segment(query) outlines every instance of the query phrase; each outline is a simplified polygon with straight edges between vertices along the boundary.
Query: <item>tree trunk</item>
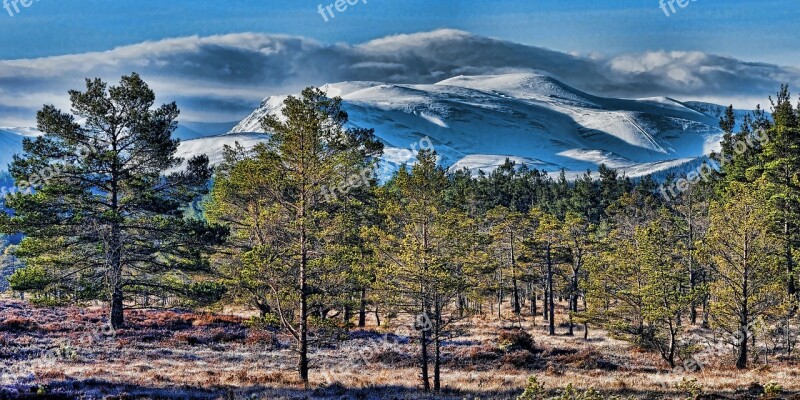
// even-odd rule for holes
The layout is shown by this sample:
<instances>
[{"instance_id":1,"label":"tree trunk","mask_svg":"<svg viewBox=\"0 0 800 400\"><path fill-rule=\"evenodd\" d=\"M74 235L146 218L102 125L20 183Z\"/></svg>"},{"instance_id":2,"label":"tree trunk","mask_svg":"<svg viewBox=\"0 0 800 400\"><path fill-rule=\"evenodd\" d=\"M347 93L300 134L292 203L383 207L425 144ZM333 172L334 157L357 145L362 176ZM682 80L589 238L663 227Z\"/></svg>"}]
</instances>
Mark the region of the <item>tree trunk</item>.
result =
<instances>
[{"instance_id":1,"label":"tree trunk","mask_svg":"<svg viewBox=\"0 0 800 400\"><path fill-rule=\"evenodd\" d=\"M111 280L110 282L112 291L110 323L113 329L120 329L124 324L124 301L122 275L122 261L121 252L122 240L120 226L119 222L112 222L110 228L111 229L107 252L107 256L110 256ZM111 210L116 218L119 214L119 171L118 158L116 137L112 142L112 148L115 158L111 168Z\"/></svg>"},{"instance_id":2,"label":"tree trunk","mask_svg":"<svg viewBox=\"0 0 800 400\"><path fill-rule=\"evenodd\" d=\"M271 307L267 304L263 302L256 300L255 305L259 311L260 316L263 320L266 316L272 312Z\"/></svg>"},{"instance_id":3,"label":"tree trunk","mask_svg":"<svg viewBox=\"0 0 800 400\"><path fill-rule=\"evenodd\" d=\"M441 307L437 301L435 308L434 337L434 352L435 350L434 359L434 391L438 393L441 388L441 374L440 369L441 365L440 352L441 316Z\"/></svg>"},{"instance_id":4,"label":"tree trunk","mask_svg":"<svg viewBox=\"0 0 800 400\"><path fill-rule=\"evenodd\" d=\"M303 225L301 228L301 259L299 275L300 297L301 302L300 313L300 324L298 350L299 354L299 359L298 368L300 377L306 387L309 387L309 371L308 348L308 320L309 316L308 303L308 294L307 271L308 265L307 240L305 226L305 210L301 216L301 222Z\"/></svg>"},{"instance_id":5,"label":"tree trunk","mask_svg":"<svg viewBox=\"0 0 800 400\"><path fill-rule=\"evenodd\" d=\"M743 270L744 271L742 283L742 295L741 309L739 317L739 328L740 334L739 353L737 354L736 367L738 369L745 369L747 366L748 340L749 301L748 303L749 289L749 283L748 279L749 273L749 268L747 264L747 250L745 250L745 264ZM748 249L746 245L744 249Z\"/></svg>"},{"instance_id":6,"label":"tree trunk","mask_svg":"<svg viewBox=\"0 0 800 400\"><path fill-rule=\"evenodd\" d=\"M577 312L578 306L578 300L577 296L578 286L578 274L579 272L577 268L573 268L573 272L571 278L570 288L569 307L569 322L568 335L573 337L574 333L573 314Z\"/></svg>"},{"instance_id":7,"label":"tree trunk","mask_svg":"<svg viewBox=\"0 0 800 400\"><path fill-rule=\"evenodd\" d=\"M543 315L543 319L546 321L550 320L549 319L548 310L549 312L548 299L548 293L547 286L545 283L545 287L543 289L543 309L542 307Z\"/></svg>"},{"instance_id":8,"label":"tree trunk","mask_svg":"<svg viewBox=\"0 0 800 400\"><path fill-rule=\"evenodd\" d=\"M119 329L123 327L124 323L124 300L122 276L121 245L121 241L119 228L115 223L110 230L112 230L109 244L111 255L111 279L110 283L112 287L111 308L110 322L113 329ZM113 202L116 203L116 196L115 194Z\"/></svg>"},{"instance_id":9,"label":"tree trunk","mask_svg":"<svg viewBox=\"0 0 800 400\"><path fill-rule=\"evenodd\" d=\"M512 278L513 290L513 310L515 314L519 316L521 309L518 284L517 278L515 258L514 237L513 231L510 235L511 240L510 243L510 257Z\"/></svg>"},{"instance_id":10,"label":"tree trunk","mask_svg":"<svg viewBox=\"0 0 800 400\"><path fill-rule=\"evenodd\" d=\"M584 325L584 340L588 340L588 330L589 326L588 324L588 320L585 320ZM587 304L586 296L583 296L583 302L585 312L588 309Z\"/></svg>"},{"instance_id":11,"label":"tree trunk","mask_svg":"<svg viewBox=\"0 0 800 400\"><path fill-rule=\"evenodd\" d=\"M737 355L736 364L736 369L746 369L747 367L748 340L747 325L745 324L740 327L740 334L741 336Z\"/></svg>"},{"instance_id":12,"label":"tree trunk","mask_svg":"<svg viewBox=\"0 0 800 400\"><path fill-rule=\"evenodd\" d=\"M358 325L359 328L364 328L366 324L366 307L367 303L366 294L366 288L362 288L360 296L359 320Z\"/></svg>"},{"instance_id":13,"label":"tree trunk","mask_svg":"<svg viewBox=\"0 0 800 400\"><path fill-rule=\"evenodd\" d=\"M548 243L547 252L547 282L549 301L548 299L549 307L549 335L555 335L554 308L555 310L553 287L553 269L551 251L550 245Z\"/></svg>"},{"instance_id":14,"label":"tree trunk","mask_svg":"<svg viewBox=\"0 0 800 400\"><path fill-rule=\"evenodd\" d=\"M530 313L533 320L533 324L535 327L536 321L536 316L538 311L537 308L537 295L532 285L532 283L529 283L530 301L531 301L530 306Z\"/></svg>"},{"instance_id":15,"label":"tree trunk","mask_svg":"<svg viewBox=\"0 0 800 400\"><path fill-rule=\"evenodd\" d=\"M504 297L503 289L502 274L502 270L500 267L498 270L498 290L497 303L498 307L497 312L498 319L502 319L501 308L502 310L502 304Z\"/></svg>"},{"instance_id":16,"label":"tree trunk","mask_svg":"<svg viewBox=\"0 0 800 400\"><path fill-rule=\"evenodd\" d=\"M797 289L796 289L794 273L794 263L792 253L792 246L790 238L791 235L789 227L789 223L788 218L785 218L784 221L783 231L785 239L786 247L785 251L787 274L787 291L791 299L796 296Z\"/></svg>"},{"instance_id":17,"label":"tree trunk","mask_svg":"<svg viewBox=\"0 0 800 400\"><path fill-rule=\"evenodd\" d=\"M693 257L694 245L694 228L693 213L694 207L693 196L689 195L688 224L689 233L688 238L688 269L690 289L693 293L697 285L697 275L695 269ZM696 301L692 301L690 307L690 320L692 325L696 325L698 314Z\"/></svg>"},{"instance_id":18,"label":"tree trunk","mask_svg":"<svg viewBox=\"0 0 800 400\"><path fill-rule=\"evenodd\" d=\"M122 328L124 324L124 300L122 287L121 282L117 282L114 286L111 303L111 315L110 319L112 328L116 330Z\"/></svg>"},{"instance_id":19,"label":"tree trunk","mask_svg":"<svg viewBox=\"0 0 800 400\"><path fill-rule=\"evenodd\" d=\"M425 329L421 329L421 366L421 376L423 385L423 389L426 393L430 391L430 386L428 366L428 358L427 337L427 333Z\"/></svg>"}]
</instances>

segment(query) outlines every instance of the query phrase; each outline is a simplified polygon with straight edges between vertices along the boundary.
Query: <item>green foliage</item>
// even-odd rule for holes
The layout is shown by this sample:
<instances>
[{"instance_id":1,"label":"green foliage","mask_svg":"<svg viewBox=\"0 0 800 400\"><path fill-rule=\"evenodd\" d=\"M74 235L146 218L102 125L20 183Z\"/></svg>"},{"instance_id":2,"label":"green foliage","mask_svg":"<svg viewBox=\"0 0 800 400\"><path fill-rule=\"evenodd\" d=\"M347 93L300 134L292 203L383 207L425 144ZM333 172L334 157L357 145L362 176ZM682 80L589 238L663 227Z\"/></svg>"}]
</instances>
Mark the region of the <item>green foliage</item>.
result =
<instances>
[{"instance_id":1,"label":"green foliage","mask_svg":"<svg viewBox=\"0 0 800 400\"><path fill-rule=\"evenodd\" d=\"M185 297L190 300L192 305L199 307L216 303L222 299L227 292L227 288L223 283L212 281L206 281L202 282L194 282L189 284L185 291Z\"/></svg>"},{"instance_id":2,"label":"green foliage","mask_svg":"<svg viewBox=\"0 0 800 400\"><path fill-rule=\"evenodd\" d=\"M568 298L567 334L572 336L575 322L599 325L615 336L657 353L673 368L699 348L683 336L701 325L715 330L738 349L737 366L746 367L754 335L777 346L797 314L796 257L800 249L800 113L792 103L787 86L780 89L769 116L759 109L739 123L731 106L719 122L724 134L721 153L712 156L720 166L706 182L693 185L670 200L659 197L658 183L650 176L633 181L604 166L570 181L565 170L556 176L508 161L490 173L446 170L433 150L419 151L415 163L403 166L383 186L371 177L383 148L370 129L350 128L341 100L312 87L284 101L282 116L268 115L261 123L272 134L269 142L247 149L241 146L226 147L209 194L206 187L212 172L203 156L185 162L174 157L179 142L170 139L179 112L173 103L154 108L155 94L134 73L114 88L99 80L87 81L86 92L71 91L72 114L46 105L37 117L43 137L25 141L25 154L12 165L13 179L36 187L35 194L12 194L7 204L15 213L0 215L0 231L27 235L11 254L25 262L9 279L14 290L34 292L34 300L43 304L78 303L97 299L112 300L112 315L121 318L122 307L163 293L183 297L181 304L199 308L222 300L255 308L261 314L246 323L254 329L282 329L296 340L301 378L308 382L309 346L343 339L358 314L362 324L369 308L384 324L401 314L431 320L419 333L422 376L433 362L434 390L440 389L443 340L458 337L454 322L474 314L496 313L498 320L509 307L520 327L526 313L535 314L544 293L550 334L556 334L553 298ZM504 350L534 349L531 336L519 329L501 332L497 345ZM582 392L569 385L555 399L602 399L593 388ZM520 399L547 399L544 387L532 376ZM694 397L703 391L696 380L684 380L678 387Z\"/></svg>"},{"instance_id":3,"label":"green foliage","mask_svg":"<svg viewBox=\"0 0 800 400\"><path fill-rule=\"evenodd\" d=\"M500 349L507 352L511 352L517 350L535 351L535 343L531 335L523 330L515 328L516 329L505 329L501 331L498 337L498 345Z\"/></svg>"},{"instance_id":4,"label":"green foliage","mask_svg":"<svg viewBox=\"0 0 800 400\"><path fill-rule=\"evenodd\" d=\"M21 268L16 271L8 278L11 288L18 291L44 291L51 282L51 278L45 268L40 266L30 266L32 267Z\"/></svg>"},{"instance_id":5,"label":"green foliage","mask_svg":"<svg viewBox=\"0 0 800 400\"><path fill-rule=\"evenodd\" d=\"M309 334L318 338L338 338L340 328L350 323L327 319L327 313L352 306L349 294L372 280L371 260L359 234L359 225L368 221L369 207L365 206L373 181L352 190L337 190L349 187L350 178L371 167L382 150L371 130L345 128L349 116L341 109L341 98L330 98L317 88L306 88L300 97L288 97L283 104L283 118L268 115L262 122L264 129L273 133L269 142L246 151L242 146L226 147L223 162L218 169L206 210L208 220L231 228L230 246L215 257L214 264L230 290L229 295L234 300L256 306L264 316L273 312L280 319L282 327L297 340L301 379L308 381L308 355ZM337 188L336 195L331 195L331 188Z\"/></svg>"},{"instance_id":6,"label":"green foliage","mask_svg":"<svg viewBox=\"0 0 800 400\"><path fill-rule=\"evenodd\" d=\"M279 317L273 314L268 314L264 316L254 316L248 319L245 323L249 328L260 330L275 330L281 328L281 321Z\"/></svg>"},{"instance_id":7,"label":"green foliage","mask_svg":"<svg viewBox=\"0 0 800 400\"><path fill-rule=\"evenodd\" d=\"M607 399L592 388L590 388L583 392L581 392L574 388L572 384L569 384L563 391L561 395L552 399L557 400L602 400Z\"/></svg>"},{"instance_id":8,"label":"green foliage","mask_svg":"<svg viewBox=\"0 0 800 400\"><path fill-rule=\"evenodd\" d=\"M753 325L761 319L776 315L787 299L780 266L779 240L770 227L771 212L767 198L768 185L732 183L729 189L729 198L727 202L715 202L710 206L710 225L705 251L715 268L714 272L719 277L710 285L712 323L737 340L733 343L738 350L737 367L744 368L747 363L747 347Z\"/></svg>"},{"instance_id":9,"label":"green foliage","mask_svg":"<svg viewBox=\"0 0 800 400\"><path fill-rule=\"evenodd\" d=\"M19 233L26 235L16 252L30 270L20 275L18 287L57 296L79 293L72 301L91 295L96 299L111 301L111 321L117 327L123 323L122 305L140 300L128 288L138 288L146 294L174 289L168 285L162 285L164 276L181 272L188 278L183 281L190 285L193 276L209 272L204 253L212 246L220 243L226 234L225 229L209 226L202 221L183 219L184 208L205 193L212 172L204 155L186 161L175 157L179 143L170 136L177 126L178 108L174 103L154 107L156 95L136 73L122 77L119 86L109 86L100 79L86 80L86 91L70 90L71 112L63 112L52 105L46 105L37 114L38 129L45 134L34 139L26 138L23 143L24 154L16 158L9 169L19 186L36 189L34 194L17 193L7 198L6 205L14 214L0 214L0 231L10 234ZM92 290L81 290L88 285Z\"/></svg>"},{"instance_id":10,"label":"green foliage","mask_svg":"<svg viewBox=\"0 0 800 400\"><path fill-rule=\"evenodd\" d=\"M775 382L770 382L765 385L764 386L764 391L765 391L764 395L767 397L775 397L779 396L783 393L783 389L781 385Z\"/></svg>"},{"instance_id":11,"label":"green foliage","mask_svg":"<svg viewBox=\"0 0 800 400\"><path fill-rule=\"evenodd\" d=\"M699 396L703 393L703 386L698 382L696 378L690 378L688 379L684 377L681 381L675 384L675 388L689 395L691 399L697 398Z\"/></svg>"},{"instance_id":12,"label":"green foliage","mask_svg":"<svg viewBox=\"0 0 800 400\"><path fill-rule=\"evenodd\" d=\"M527 383L526 387L524 391L521 395L517 397L517 400L542 400L546 398L547 393L543 384L539 383L538 379L534 376L530 376Z\"/></svg>"},{"instance_id":13,"label":"green foliage","mask_svg":"<svg viewBox=\"0 0 800 400\"><path fill-rule=\"evenodd\" d=\"M559 395L555 396L549 396L543 384L539 383L538 379L534 376L529 376L525 391L515 399L520 400L610 400L621 400L616 396L604 396L593 388L590 388L584 391L580 391L570 384L565 388L561 390Z\"/></svg>"}]
</instances>

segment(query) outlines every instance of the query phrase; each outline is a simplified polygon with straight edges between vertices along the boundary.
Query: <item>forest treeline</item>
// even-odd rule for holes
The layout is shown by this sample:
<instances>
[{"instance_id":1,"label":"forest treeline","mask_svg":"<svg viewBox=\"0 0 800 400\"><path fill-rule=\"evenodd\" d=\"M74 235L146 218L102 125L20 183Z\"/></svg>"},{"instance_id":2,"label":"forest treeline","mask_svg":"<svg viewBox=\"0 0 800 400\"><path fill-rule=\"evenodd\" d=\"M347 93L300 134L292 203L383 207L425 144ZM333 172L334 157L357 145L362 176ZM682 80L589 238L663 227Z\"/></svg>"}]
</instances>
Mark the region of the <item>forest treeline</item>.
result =
<instances>
[{"instance_id":1,"label":"forest treeline","mask_svg":"<svg viewBox=\"0 0 800 400\"><path fill-rule=\"evenodd\" d=\"M594 326L659 354L672 368L699 349L685 334L691 328L714 330L727 340L735 356L729 362L746 369L756 358L792 356L798 327L796 262L800 237L800 114L785 86L771 99L770 113L759 110L737 122L732 106L721 119L722 151L709 157L706 173L664 196L660 185L672 185L680 176L659 183L648 177L632 180L605 166L572 179L508 162L488 174L448 170L438 165L435 151L425 150L384 182L364 178L363 170L377 168L384 148L372 130L351 128L340 100L312 87L284 102L284 118L268 116L261 123L272 139L251 149L226 147L222 164L212 169L203 155L186 161L175 158L178 142L171 137L179 113L175 103L154 107L155 95L135 73L112 87L99 80L88 80L85 91L70 91L70 113L46 105L37 115L42 138L28 139L9 170L16 182L29 180L39 169L57 164L59 171L31 194L14 193L5 200L10 212L0 217L2 231L26 235L12 253L25 264L9 279L13 289L32 293L32 300L49 305L103 300L109 303L111 325L124 326L124 308L169 306L202 307L215 304L241 304L260 310L260 321L278 326L296 340L300 378L309 381L309 348L354 326L365 327L369 316L384 325L406 314L417 322L422 386L427 390L441 388L442 341L459 335L455 322L478 314L522 325L523 318L546 324L549 334L590 336ZM566 303L566 324L557 325L555 308Z\"/></svg>"}]
</instances>

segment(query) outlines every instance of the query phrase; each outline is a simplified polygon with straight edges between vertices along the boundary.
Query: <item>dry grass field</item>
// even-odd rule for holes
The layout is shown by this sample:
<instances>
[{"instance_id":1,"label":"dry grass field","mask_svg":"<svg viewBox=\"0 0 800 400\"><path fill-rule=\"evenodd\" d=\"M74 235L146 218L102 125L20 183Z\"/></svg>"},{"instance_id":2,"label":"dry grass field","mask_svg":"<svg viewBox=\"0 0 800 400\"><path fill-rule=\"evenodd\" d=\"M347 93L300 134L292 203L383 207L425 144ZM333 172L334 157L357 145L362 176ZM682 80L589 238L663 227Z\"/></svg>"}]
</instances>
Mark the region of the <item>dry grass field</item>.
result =
<instances>
[{"instance_id":1,"label":"dry grass field","mask_svg":"<svg viewBox=\"0 0 800 400\"><path fill-rule=\"evenodd\" d=\"M240 316L169 311L137 310L126 313L128 328L111 333L102 329L103 312L102 308L35 308L20 301L0 301L0 398L89 399L515 399L524 389L529 376L534 375L554 397L569 384L581 389L594 388L605 396L642 399L731 398L764 398L762 386L774 381L785 390L778 398L793 398L800 389L800 368L796 362L770 360L770 366L759 365L744 373L730 368L726 359L714 359L704 370L694 373L671 373L656 355L638 350L627 343L607 337L603 332L591 330L587 341L579 330L576 337L546 335L543 325L533 326L530 319L521 322L534 341L532 348L504 347L498 337L516 322L499 322L475 317L460 323L462 334L446 342L443 351L443 393L435 395L419 391L418 345L402 325L351 331L342 341L313 350L312 388L305 390L293 369L295 359L289 338L272 331L250 328ZM679 385L682 379L695 380L705 393L695 397Z\"/></svg>"}]
</instances>

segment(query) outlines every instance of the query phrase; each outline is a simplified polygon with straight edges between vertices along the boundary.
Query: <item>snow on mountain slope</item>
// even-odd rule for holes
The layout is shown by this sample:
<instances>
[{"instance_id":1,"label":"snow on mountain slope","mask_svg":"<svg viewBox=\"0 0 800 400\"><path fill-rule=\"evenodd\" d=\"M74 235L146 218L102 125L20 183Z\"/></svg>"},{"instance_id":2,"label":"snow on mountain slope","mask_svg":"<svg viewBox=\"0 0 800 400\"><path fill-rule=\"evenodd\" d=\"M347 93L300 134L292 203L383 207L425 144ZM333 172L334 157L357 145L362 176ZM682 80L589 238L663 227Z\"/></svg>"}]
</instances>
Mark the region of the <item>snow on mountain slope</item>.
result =
<instances>
[{"instance_id":1,"label":"snow on mountain slope","mask_svg":"<svg viewBox=\"0 0 800 400\"><path fill-rule=\"evenodd\" d=\"M710 103L690 101L682 103L685 106L698 112L706 115L718 121L725 113L727 107L725 106ZM733 131L738 131L741 127L745 115L752 114L752 111L735 109L734 114L736 118L736 125ZM771 115L768 111L765 115Z\"/></svg>"},{"instance_id":2,"label":"snow on mountain slope","mask_svg":"<svg viewBox=\"0 0 800 400\"><path fill-rule=\"evenodd\" d=\"M13 160L14 154L22 153L22 141L26 136L34 136L29 130L21 130L17 128L0 128L0 171L8 171L8 166ZM28 133L28 135L22 133Z\"/></svg>"},{"instance_id":3,"label":"snow on mountain slope","mask_svg":"<svg viewBox=\"0 0 800 400\"><path fill-rule=\"evenodd\" d=\"M518 165L525 165L532 169L542 170L550 172L556 172L560 171L559 166L543 162L539 160L521 157L500 155L468 155L458 161L449 168L453 171L467 169L474 175L481 171L488 172L503 164L507 159Z\"/></svg>"},{"instance_id":4,"label":"snow on mountain slope","mask_svg":"<svg viewBox=\"0 0 800 400\"><path fill-rule=\"evenodd\" d=\"M179 123L177 128L173 133L174 138L182 139L177 156L185 158L204 153L208 154L212 164L222 161L222 149L225 144L233 145L237 140L244 146L250 147L267 139L267 135L260 134L250 135L223 135L234 126L236 122L220 123L208 123L187 121ZM26 127L5 127L0 129L0 171L7 171L9 163L13 161L13 155L22 153L22 140L26 137L33 137L40 136L41 132L34 128Z\"/></svg>"},{"instance_id":5,"label":"snow on mountain slope","mask_svg":"<svg viewBox=\"0 0 800 400\"><path fill-rule=\"evenodd\" d=\"M412 162L423 138L428 137L439 155L440 163L453 169L492 170L509 158L519 163L555 174L564 168L569 176L577 176L604 163L631 176L638 176L682 167L720 147L721 131L715 126L724 107L706 103L682 102L666 97L634 100L597 97L573 88L548 75L529 73L515 74L455 77L431 85L404 85L375 82L345 82L323 86L330 96L341 96L352 126L374 128L385 146L384 162L396 168L399 164ZM186 158L205 153L214 165L222 160L222 147L238 142L247 148L269 139L259 123L266 114L279 115L286 96L273 96L264 100L254 112L223 135L215 135L233 124L181 123L174 136L183 139L177 156ZM0 170L5 170L14 153L21 152L22 137L39 135L35 129L17 128L0 128Z\"/></svg>"},{"instance_id":6,"label":"snow on mountain slope","mask_svg":"<svg viewBox=\"0 0 800 400\"><path fill-rule=\"evenodd\" d=\"M200 138L191 140L182 141L179 146L176 156L187 160L194 156L204 154L208 155L210 164L215 165L223 161L223 149L225 145L233 146L237 143L246 148L250 148L261 142L268 140L269 136L265 134L253 133L242 133L240 134L234 134Z\"/></svg>"},{"instance_id":7,"label":"snow on mountain slope","mask_svg":"<svg viewBox=\"0 0 800 400\"><path fill-rule=\"evenodd\" d=\"M455 77L432 85L405 85L374 82L349 82L330 84L323 87L331 96L341 96L352 126L374 128L390 154L407 149L426 135L431 139L443 165L472 170L490 170L503 163L507 157L536 168L554 172L563 168L572 176L604 163L636 176L681 165L718 148L721 137L717 118L673 99L655 98L636 100L603 98L577 90L548 75L529 73L515 74ZM258 109L232 129L230 133L262 132L259 121L267 114L279 115L284 96L267 97Z\"/></svg>"},{"instance_id":8,"label":"snow on mountain slope","mask_svg":"<svg viewBox=\"0 0 800 400\"><path fill-rule=\"evenodd\" d=\"M236 122L218 123L211 123L187 121L181 121L178 125L177 129L173 132L173 137L183 140L191 140L206 137L217 136L227 132L238 123Z\"/></svg>"}]
</instances>

